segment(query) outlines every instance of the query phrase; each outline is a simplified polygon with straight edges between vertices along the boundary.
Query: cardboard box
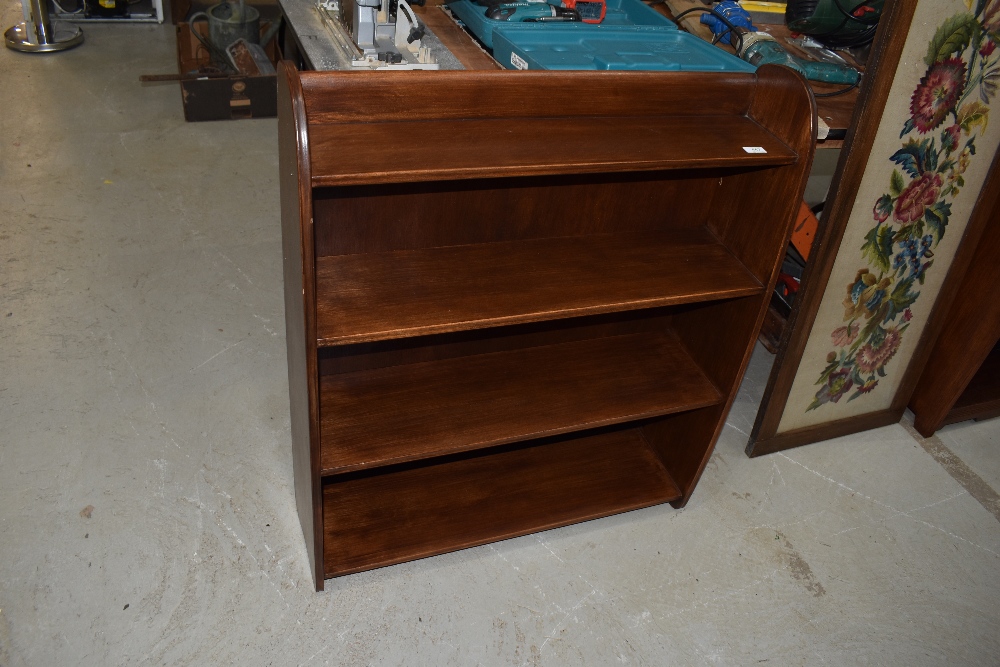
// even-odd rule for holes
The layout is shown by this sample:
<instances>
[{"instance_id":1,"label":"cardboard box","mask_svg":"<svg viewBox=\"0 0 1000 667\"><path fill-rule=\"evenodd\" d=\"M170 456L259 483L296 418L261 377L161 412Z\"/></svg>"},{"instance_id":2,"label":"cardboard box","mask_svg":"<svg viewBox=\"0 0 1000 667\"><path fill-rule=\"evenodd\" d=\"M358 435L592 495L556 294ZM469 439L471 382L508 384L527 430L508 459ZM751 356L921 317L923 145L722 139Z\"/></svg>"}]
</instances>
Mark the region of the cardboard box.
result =
<instances>
[{"instance_id":1,"label":"cardboard box","mask_svg":"<svg viewBox=\"0 0 1000 667\"><path fill-rule=\"evenodd\" d=\"M233 75L217 78L182 79L180 83L185 119L191 121L224 120L250 118L276 117L277 80L275 75L253 77ZM183 75L203 67L212 65L209 51L191 34L192 26L183 22L176 25L179 73ZM273 39L264 49L275 65L280 59L280 52L276 45L277 40ZM207 32L207 22L199 21L192 27L204 36ZM262 19L262 30L266 25L266 19Z\"/></svg>"}]
</instances>

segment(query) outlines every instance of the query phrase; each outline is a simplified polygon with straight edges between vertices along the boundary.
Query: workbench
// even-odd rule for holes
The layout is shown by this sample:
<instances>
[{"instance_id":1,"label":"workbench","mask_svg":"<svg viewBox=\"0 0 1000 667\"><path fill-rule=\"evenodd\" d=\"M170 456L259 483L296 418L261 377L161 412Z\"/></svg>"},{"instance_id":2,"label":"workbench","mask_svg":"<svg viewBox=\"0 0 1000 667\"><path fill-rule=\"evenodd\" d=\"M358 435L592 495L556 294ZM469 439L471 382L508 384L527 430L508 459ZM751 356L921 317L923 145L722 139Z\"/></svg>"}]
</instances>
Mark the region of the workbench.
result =
<instances>
[{"instance_id":1,"label":"workbench","mask_svg":"<svg viewBox=\"0 0 1000 667\"><path fill-rule=\"evenodd\" d=\"M289 29L282 47L287 57L309 70L351 70L350 60L343 44L338 43L338 35L316 4L316 0L279 0ZM430 47L444 70L477 70L502 69L474 38L458 25L444 7L444 0L428 0L425 7L411 7L426 26L424 44ZM820 123L818 148L840 148L845 133L850 124L858 93L857 89L841 96L816 99ZM665 0L649 6L671 18L687 9L706 6L695 0ZM694 13L681 19L678 24L687 31L708 41L712 39L712 32L699 21L700 14ZM807 56L785 41L791 34L784 25L767 25L763 27L797 55ZM816 93L832 92L841 89L841 85L809 82ZM733 51L728 45L718 44L718 48Z\"/></svg>"}]
</instances>

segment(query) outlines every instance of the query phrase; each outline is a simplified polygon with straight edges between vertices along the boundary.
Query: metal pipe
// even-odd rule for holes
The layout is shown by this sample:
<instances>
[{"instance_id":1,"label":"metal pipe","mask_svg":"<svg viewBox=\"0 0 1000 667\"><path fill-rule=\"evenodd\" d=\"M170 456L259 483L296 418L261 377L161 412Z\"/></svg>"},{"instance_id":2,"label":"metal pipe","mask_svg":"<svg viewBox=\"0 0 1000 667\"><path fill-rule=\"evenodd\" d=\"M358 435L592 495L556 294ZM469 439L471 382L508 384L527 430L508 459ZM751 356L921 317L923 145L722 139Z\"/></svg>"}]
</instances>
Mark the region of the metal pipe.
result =
<instances>
[{"instance_id":1,"label":"metal pipe","mask_svg":"<svg viewBox=\"0 0 1000 667\"><path fill-rule=\"evenodd\" d=\"M46 0L29 0L31 20L34 26L34 31L36 38L38 44L50 44L54 42L54 36L46 3Z\"/></svg>"}]
</instances>

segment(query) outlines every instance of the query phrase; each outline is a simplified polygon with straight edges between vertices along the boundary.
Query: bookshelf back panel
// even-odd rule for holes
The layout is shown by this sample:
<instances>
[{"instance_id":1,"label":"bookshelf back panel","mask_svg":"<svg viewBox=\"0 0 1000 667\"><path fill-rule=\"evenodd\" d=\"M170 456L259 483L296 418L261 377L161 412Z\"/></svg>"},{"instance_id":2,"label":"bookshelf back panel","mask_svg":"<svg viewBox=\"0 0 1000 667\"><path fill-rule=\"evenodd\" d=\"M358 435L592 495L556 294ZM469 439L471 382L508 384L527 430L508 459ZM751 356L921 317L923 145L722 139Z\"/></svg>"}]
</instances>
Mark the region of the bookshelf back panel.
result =
<instances>
[{"instance_id":1,"label":"bookshelf back panel","mask_svg":"<svg viewBox=\"0 0 1000 667\"><path fill-rule=\"evenodd\" d=\"M319 371L321 376L460 357L470 355L509 351L576 341L646 332L662 332L670 329L672 308L658 308L641 311L632 311L602 315L475 330L324 348L319 349Z\"/></svg>"},{"instance_id":2,"label":"bookshelf back panel","mask_svg":"<svg viewBox=\"0 0 1000 667\"><path fill-rule=\"evenodd\" d=\"M706 222L719 182L735 170L704 169L687 171L562 176L542 178L508 178L321 188L313 191L317 257L541 238L698 227Z\"/></svg>"}]
</instances>

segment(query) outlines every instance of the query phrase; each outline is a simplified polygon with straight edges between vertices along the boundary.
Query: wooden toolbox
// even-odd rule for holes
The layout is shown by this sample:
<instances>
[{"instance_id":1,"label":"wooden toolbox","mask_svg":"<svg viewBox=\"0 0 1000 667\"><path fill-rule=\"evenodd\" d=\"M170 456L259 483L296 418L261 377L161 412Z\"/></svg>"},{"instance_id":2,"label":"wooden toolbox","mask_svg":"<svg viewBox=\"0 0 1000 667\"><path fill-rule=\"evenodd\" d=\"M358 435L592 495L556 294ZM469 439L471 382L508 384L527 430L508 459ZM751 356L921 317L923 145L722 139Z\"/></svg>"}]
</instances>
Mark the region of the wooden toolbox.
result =
<instances>
[{"instance_id":1,"label":"wooden toolbox","mask_svg":"<svg viewBox=\"0 0 1000 667\"><path fill-rule=\"evenodd\" d=\"M249 76L234 75L216 78L181 79L180 84L185 121L201 121L275 117L276 111L277 76L273 75ZM181 75L212 64L208 49L192 35L192 29L197 30L204 36L207 32L206 23L202 21L193 25L183 22L176 25L178 56L178 70ZM273 38L264 50L276 65L281 55Z\"/></svg>"}]
</instances>

